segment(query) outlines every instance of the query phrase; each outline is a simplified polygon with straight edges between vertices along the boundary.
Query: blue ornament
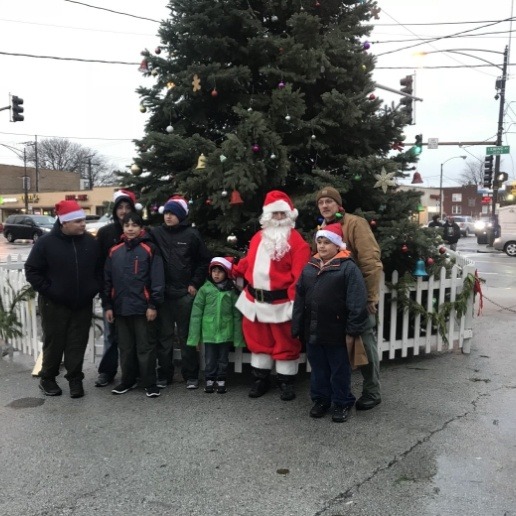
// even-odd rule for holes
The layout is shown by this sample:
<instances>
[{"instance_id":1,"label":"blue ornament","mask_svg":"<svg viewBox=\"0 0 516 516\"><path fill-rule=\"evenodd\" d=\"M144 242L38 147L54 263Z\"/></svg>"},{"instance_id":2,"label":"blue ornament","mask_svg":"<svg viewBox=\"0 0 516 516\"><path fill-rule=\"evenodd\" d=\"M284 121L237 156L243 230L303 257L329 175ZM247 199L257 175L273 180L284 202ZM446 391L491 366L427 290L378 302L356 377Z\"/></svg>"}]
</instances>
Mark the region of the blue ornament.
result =
<instances>
[{"instance_id":1,"label":"blue ornament","mask_svg":"<svg viewBox=\"0 0 516 516\"><path fill-rule=\"evenodd\" d=\"M319 225L323 223L324 222L324 218L322 217L318 217L317 220L317 222Z\"/></svg>"}]
</instances>

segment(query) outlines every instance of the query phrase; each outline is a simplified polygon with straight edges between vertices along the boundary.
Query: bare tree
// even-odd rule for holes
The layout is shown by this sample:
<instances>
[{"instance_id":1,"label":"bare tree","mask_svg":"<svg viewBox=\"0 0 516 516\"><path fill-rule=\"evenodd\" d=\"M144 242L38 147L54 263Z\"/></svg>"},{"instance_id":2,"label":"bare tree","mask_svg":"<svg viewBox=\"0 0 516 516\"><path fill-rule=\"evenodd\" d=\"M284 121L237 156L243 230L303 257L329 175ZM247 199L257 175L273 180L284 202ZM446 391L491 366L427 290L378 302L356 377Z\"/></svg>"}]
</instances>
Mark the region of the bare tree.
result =
<instances>
[{"instance_id":1,"label":"bare tree","mask_svg":"<svg viewBox=\"0 0 516 516\"><path fill-rule=\"evenodd\" d=\"M74 172L80 174L81 178L88 180L92 186L110 184L113 175L106 159L96 151L92 149L70 141L70 140L58 138L51 138L38 141L37 146L31 146L26 148L27 156L27 163L33 166L36 166L36 153L37 151L38 168L43 169L67 171Z\"/></svg>"},{"instance_id":2,"label":"bare tree","mask_svg":"<svg viewBox=\"0 0 516 516\"><path fill-rule=\"evenodd\" d=\"M467 160L464 165L464 169L459 177L459 181L463 186L472 185L482 185L484 176L484 160L480 158L478 158L471 160Z\"/></svg>"}]
</instances>

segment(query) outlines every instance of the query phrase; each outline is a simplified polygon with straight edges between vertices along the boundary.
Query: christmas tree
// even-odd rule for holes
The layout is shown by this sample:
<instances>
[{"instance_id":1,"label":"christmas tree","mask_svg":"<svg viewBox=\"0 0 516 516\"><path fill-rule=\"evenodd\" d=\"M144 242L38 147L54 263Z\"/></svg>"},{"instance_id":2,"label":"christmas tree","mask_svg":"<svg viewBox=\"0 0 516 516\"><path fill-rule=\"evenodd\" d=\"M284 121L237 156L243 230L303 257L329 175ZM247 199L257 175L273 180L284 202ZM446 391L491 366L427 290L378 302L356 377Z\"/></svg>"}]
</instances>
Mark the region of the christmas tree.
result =
<instances>
[{"instance_id":1,"label":"christmas tree","mask_svg":"<svg viewBox=\"0 0 516 516\"><path fill-rule=\"evenodd\" d=\"M267 190L282 189L292 197L299 211L298 227L310 239L319 221L314 193L324 185L332 185L342 193L346 211L366 216L382 247L385 270L411 270L419 257L437 264L441 259L436 234L423 231L409 218L418 211L420 192L396 192L396 178L407 176L407 165L418 158L412 151L392 151L404 140L403 129L407 121L397 108L385 106L373 93L374 58L367 42L376 2L333 0L174 0L169 2L170 18L162 22L159 33L163 44L152 53L145 50L140 70L153 81L152 87L140 87L141 111L150 111L144 138L136 142L139 154L127 183L141 194L140 198L154 215L172 193L180 193L190 200L190 217L215 253L244 252L246 244L259 226L258 220Z\"/></svg>"}]
</instances>

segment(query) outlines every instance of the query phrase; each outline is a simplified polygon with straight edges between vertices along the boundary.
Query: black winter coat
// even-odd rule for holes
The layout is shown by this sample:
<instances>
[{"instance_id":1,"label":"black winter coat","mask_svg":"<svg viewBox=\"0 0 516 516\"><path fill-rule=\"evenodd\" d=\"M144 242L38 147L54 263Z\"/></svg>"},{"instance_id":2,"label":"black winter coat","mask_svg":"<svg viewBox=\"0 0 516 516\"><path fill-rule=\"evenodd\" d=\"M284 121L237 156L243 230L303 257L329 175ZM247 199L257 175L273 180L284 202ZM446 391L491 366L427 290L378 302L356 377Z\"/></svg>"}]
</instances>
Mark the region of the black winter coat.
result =
<instances>
[{"instance_id":1,"label":"black winter coat","mask_svg":"<svg viewBox=\"0 0 516 516\"><path fill-rule=\"evenodd\" d=\"M151 236L161 252L164 264L166 289L165 288L165 298L180 298L187 294L188 286L192 285L198 290L204 283L206 279L210 257L207 248L198 231L184 221L175 226L169 226L165 224L151 229Z\"/></svg>"},{"instance_id":2,"label":"black winter coat","mask_svg":"<svg viewBox=\"0 0 516 516\"><path fill-rule=\"evenodd\" d=\"M26 279L37 292L54 302L75 309L86 307L99 291L101 283L102 267L98 242L88 233L78 236L69 236L64 234L58 221L51 232L39 238L34 245L25 264Z\"/></svg>"},{"instance_id":3,"label":"black winter coat","mask_svg":"<svg viewBox=\"0 0 516 516\"><path fill-rule=\"evenodd\" d=\"M164 301L164 275L162 258L158 250L145 231L138 237L127 241L123 235L121 243L112 247L105 263L104 274L104 285L103 306L104 310L113 309L114 313L121 316L144 315L148 308L156 308Z\"/></svg>"},{"instance_id":4,"label":"black winter coat","mask_svg":"<svg viewBox=\"0 0 516 516\"><path fill-rule=\"evenodd\" d=\"M292 335L301 339L304 343L314 345L346 345L346 335L357 336L364 332L368 323L367 300L367 291L363 277L358 267L353 260L345 255L340 257L344 253L339 253L334 259L323 265L317 255L305 266L296 286L296 297L294 303L292 325Z\"/></svg>"}]
</instances>

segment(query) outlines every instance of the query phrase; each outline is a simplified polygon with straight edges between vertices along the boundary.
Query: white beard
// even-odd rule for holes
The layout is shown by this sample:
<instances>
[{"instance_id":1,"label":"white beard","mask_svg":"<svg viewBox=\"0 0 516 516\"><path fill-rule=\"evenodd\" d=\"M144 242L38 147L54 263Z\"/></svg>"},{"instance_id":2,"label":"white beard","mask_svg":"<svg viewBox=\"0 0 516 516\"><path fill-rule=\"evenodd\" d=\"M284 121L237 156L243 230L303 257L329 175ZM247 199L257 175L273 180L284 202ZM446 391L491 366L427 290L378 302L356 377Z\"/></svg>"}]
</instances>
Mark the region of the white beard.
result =
<instances>
[{"instance_id":1,"label":"white beard","mask_svg":"<svg viewBox=\"0 0 516 516\"><path fill-rule=\"evenodd\" d=\"M262 217L261 222L263 230L262 231L262 243L271 260L278 261L282 259L289 251L291 247L288 241L290 236L291 230L295 224L291 219L274 220L276 219L266 220Z\"/></svg>"}]
</instances>

